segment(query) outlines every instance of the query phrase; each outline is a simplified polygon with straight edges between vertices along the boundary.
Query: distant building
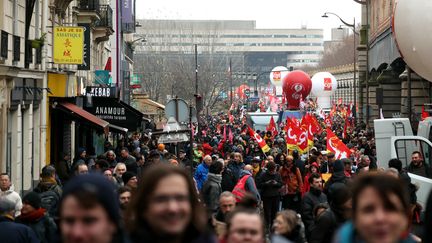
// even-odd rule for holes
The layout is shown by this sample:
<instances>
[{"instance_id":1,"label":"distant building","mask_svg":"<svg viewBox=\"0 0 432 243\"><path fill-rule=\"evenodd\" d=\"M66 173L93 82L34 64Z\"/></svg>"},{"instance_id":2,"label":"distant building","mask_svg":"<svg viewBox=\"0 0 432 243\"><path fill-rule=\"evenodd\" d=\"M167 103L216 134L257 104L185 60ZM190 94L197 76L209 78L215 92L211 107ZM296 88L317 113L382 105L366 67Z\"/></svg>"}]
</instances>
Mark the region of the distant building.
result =
<instances>
[{"instance_id":1,"label":"distant building","mask_svg":"<svg viewBox=\"0 0 432 243\"><path fill-rule=\"evenodd\" d=\"M350 33L348 28L332 28L331 31L331 40L327 41L324 41L324 53L330 53L338 49L338 46L343 43L344 39L348 37Z\"/></svg>"},{"instance_id":2,"label":"distant building","mask_svg":"<svg viewBox=\"0 0 432 243\"><path fill-rule=\"evenodd\" d=\"M137 48L136 56L143 55L149 52L160 52L166 55L174 55L179 53L186 54L193 54L193 44L198 44L198 52L204 55L207 53L219 54L224 58L230 56L240 58L242 63L241 67L232 71L242 72L259 72L270 71L273 67L278 66L296 67L304 65L318 65L323 51L323 29L308 29L304 26L299 29L256 29L256 21L217 20L137 20L141 27L137 27L136 32L137 37L146 37L146 43Z\"/></svg>"}]
</instances>

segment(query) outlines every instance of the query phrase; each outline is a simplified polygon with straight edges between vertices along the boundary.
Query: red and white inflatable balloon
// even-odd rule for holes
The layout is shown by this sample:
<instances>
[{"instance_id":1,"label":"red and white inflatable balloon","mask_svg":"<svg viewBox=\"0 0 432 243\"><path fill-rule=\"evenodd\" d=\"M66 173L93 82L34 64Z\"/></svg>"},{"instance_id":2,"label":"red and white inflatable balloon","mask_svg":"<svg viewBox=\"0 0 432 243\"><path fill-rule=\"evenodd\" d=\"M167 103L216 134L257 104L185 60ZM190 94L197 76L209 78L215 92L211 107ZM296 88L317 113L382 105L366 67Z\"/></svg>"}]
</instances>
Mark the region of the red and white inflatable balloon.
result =
<instances>
[{"instance_id":1,"label":"red and white inflatable balloon","mask_svg":"<svg viewBox=\"0 0 432 243\"><path fill-rule=\"evenodd\" d=\"M331 107L331 100L330 100L332 93L333 95L337 88L337 81L336 79L331 73L327 72L317 72L312 78L312 88L311 93L315 96L317 97L317 102L318 106L322 109L330 109Z\"/></svg>"},{"instance_id":2,"label":"red and white inflatable balloon","mask_svg":"<svg viewBox=\"0 0 432 243\"><path fill-rule=\"evenodd\" d=\"M432 53L432 0L396 0L393 18L393 33L395 37L399 51L405 62L418 74L432 83L432 63L431 59Z\"/></svg>"},{"instance_id":3,"label":"red and white inflatable balloon","mask_svg":"<svg viewBox=\"0 0 432 243\"><path fill-rule=\"evenodd\" d=\"M287 101L288 109L293 110L299 109L300 99L306 99L310 92L312 87L312 82L308 74L300 70L296 70L291 72L290 72L284 77L283 82L283 89L284 95Z\"/></svg>"}]
</instances>

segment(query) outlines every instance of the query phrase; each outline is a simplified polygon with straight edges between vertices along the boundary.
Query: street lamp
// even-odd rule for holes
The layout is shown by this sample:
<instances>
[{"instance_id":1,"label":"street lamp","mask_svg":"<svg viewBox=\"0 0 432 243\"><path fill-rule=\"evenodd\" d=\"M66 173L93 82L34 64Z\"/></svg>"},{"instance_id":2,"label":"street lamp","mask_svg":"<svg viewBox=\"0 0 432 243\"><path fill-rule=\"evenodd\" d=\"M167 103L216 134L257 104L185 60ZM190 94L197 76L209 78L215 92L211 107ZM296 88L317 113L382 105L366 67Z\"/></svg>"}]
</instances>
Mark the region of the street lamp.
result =
<instances>
[{"instance_id":1,"label":"street lamp","mask_svg":"<svg viewBox=\"0 0 432 243\"><path fill-rule=\"evenodd\" d=\"M353 80L354 98L353 96L354 103L354 107L358 108L357 107L357 100L356 98L357 94L357 90L356 85L357 87L356 76L356 33L357 35L356 28L356 22L354 17L353 24L350 24L342 19L340 16L334 13L330 12L326 12L321 16L324 18L328 18L329 16L327 15L333 15L337 17L344 25L349 27L353 29L353 33L354 33L353 37L354 45L354 69ZM354 116L356 119L357 115L358 114L354 113L356 115Z\"/></svg>"}]
</instances>

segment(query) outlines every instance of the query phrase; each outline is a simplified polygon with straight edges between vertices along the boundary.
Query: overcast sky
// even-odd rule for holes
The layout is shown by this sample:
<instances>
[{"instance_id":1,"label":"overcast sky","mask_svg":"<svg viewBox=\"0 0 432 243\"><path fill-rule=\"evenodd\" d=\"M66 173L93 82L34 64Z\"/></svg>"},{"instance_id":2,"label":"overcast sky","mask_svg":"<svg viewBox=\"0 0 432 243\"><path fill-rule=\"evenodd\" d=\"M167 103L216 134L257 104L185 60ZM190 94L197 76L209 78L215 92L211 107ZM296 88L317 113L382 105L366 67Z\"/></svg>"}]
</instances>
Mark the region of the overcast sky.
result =
<instances>
[{"instance_id":1,"label":"overcast sky","mask_svg":"<svg viewBox=\"0 0 432 243\"><path fill-rule=\"evenodd\" d=\"M325 40L330 39L330 29L339 27L340 23L337 17L333 16L326 18L321 17L324 12L332 12L337 14L347 22L352 23L355 16L356 22L360 22L361 10L360 5L351 0L210 0L136 0L136 7L137 19L181 19L204 20L256 20L257 28L299 28L303 25L307 25L308 28L322 28L325 30L324 35Z\"/></svg>"}]
</instances>

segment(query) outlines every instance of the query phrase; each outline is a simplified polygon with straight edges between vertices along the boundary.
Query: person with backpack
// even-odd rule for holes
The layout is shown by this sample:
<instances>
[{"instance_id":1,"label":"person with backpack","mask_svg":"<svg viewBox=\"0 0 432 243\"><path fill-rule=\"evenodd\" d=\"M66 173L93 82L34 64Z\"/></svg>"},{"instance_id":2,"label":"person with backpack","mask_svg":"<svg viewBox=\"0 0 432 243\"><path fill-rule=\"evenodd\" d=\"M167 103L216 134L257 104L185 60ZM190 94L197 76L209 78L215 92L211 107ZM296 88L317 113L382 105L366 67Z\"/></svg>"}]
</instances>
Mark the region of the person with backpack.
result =
<instances>
[{"instance_id":1,"label":"person with backpack","mask_svg":"<svg viewBox=\"0 0 432 243\"><path fill-rule=\"evenodd\" d=\"M255 181L252 175L253 167L250 165L246 165L242 171L241 172L240 177L237 183L232 192L236 198L236 202L240 202L244 197L247 193L248 193L252 194L255 198L257 202L260 202L261 198L256 186Z\"/></svg>"},{"instance_id":2,"label":"person with backpack","mask_svg":"<svg viewBox=\"0 0 432 243\"><path fill-rule=\"evenodd\" d=\"M50 217L56 218L58 214L58 206L60 199L62 195L62 190L55 179L55 167L48 165L43 168L40 176L41 180L37 186L33 191L39 194L41 201L41 207L45 209Z\"/></svg>"},{"instance_id":3,"label":"person with backpack","mask_svg":"<svg viewBox=\"0 0 432 243\"><path fill-rule=\"evenodd\" d=\"M21 215L16 218L15 222L23 224L28 226L35 232L37 237L41 243L45 243L54 242L56 239L57 226L52 218L46 215L46 210L41 207L41 199L38 193L34 192L28 192L23 198L23 206L21 210Z\"/></svg>"}]
</instances>

